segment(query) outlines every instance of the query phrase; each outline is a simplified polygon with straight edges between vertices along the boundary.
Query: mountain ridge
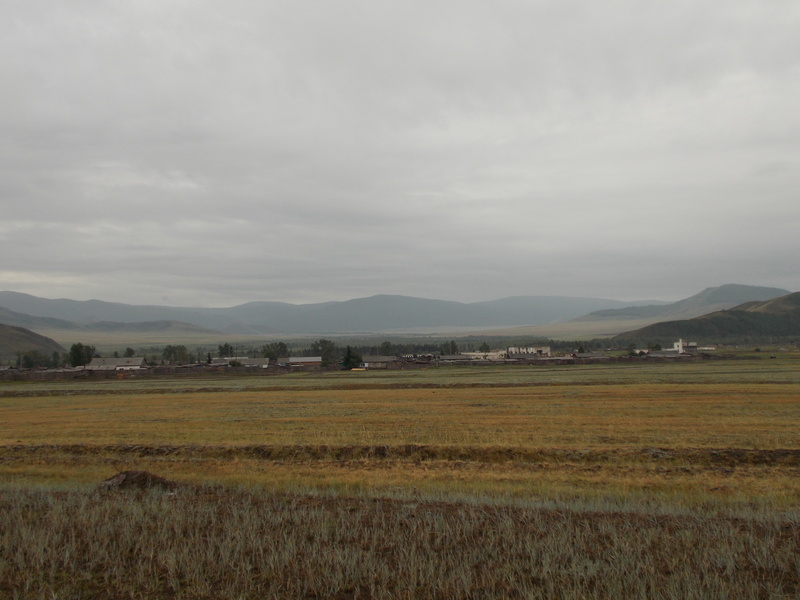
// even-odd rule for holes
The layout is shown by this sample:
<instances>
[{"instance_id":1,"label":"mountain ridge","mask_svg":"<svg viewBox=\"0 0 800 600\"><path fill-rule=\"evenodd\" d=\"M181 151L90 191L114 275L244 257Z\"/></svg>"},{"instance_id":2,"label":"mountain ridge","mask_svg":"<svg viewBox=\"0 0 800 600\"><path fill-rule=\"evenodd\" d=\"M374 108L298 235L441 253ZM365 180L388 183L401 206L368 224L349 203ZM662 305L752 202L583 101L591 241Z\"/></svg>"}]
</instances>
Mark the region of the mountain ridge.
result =
<instances>
[{"instance_id":1,"label":"mountain ridge","mask_svg":"<svg viewBox=\"0 0 800 600\"><path fill-rule=\"evenodd\" d=\"M227 308L162 307L155 305L129 305L92 300L85 301L44 299L16 292L0 292L0 307L33 317L58 319L82 326L101 321L118 322L177 321L225 333L267 334L300 333L346 333L370 331L397 331L419 328L454 327L479 327L536 323L543 324L569 319L601 307L620 307L628 304L620 300L558 296L525 296L475 303L425 299L399 295L380 295L337 302L295 305L287 303L255 301Z\"/></svg>"},{"instance_id":2,"label":"mountain ridge","mask_svg":"<svg viewBox=\"0 0 800 600\"><path fill-rule=\"evenodd\" d=\"M604 323L604 314L612 314L616 322L624 322L626 313L633 319L642 319L641 313L652 315L648 324L658 321L662 315L695 313L694 316L739 304L742 300L759 301L787 294L787 290L730 284L708 289L675 303L647 304L599 298L560 296L517 296L472 303L383 294L349 300L297 305L271 301L254 301L226 308L173 307L153 305L131 305L93 300L46 299L15 292L0 292L0 320L12 318L15 324L52 330L164 330L187 331L257 336L264 335L428 332L496 328L538 327L582 321Z\"/></svg>"}]
</instances>

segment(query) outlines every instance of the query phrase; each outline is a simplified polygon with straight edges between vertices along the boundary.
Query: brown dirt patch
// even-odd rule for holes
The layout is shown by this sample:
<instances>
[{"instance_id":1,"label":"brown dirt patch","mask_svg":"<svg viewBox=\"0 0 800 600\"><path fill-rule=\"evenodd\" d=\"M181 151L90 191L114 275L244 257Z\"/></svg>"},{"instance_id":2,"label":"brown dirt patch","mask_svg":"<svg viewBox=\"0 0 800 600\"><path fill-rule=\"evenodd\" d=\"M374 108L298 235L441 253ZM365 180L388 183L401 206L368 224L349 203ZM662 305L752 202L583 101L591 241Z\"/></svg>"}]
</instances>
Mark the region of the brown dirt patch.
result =
<instances>
[{"instance_id":1,"label":"brown dirt patch","mask_svg":"<svg viewBox=\"0 0 800 600\"><path fill-rule=\"evenodd\" d=\"M173 490L177 487L177 483L145 471L133 470L118 473L100 484L100 487L105 490L117 489L122 490L128 489L143 490L156 488L167 490Z\"/></svg>"}]
</instances>

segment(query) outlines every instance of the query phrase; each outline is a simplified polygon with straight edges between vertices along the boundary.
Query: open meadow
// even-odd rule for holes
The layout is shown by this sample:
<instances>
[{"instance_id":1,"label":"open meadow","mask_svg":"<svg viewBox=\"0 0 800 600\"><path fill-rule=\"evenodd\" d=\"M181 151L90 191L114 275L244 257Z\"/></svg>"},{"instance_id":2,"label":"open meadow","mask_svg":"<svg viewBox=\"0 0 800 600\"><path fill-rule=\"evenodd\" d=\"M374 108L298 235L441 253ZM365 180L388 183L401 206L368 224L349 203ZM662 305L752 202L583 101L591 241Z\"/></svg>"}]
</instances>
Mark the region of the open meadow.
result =
<instances>
[{"instance_id":1,"label":"open meadow","mask_svg":"<svg viewBox=\"0 0 800 600\"><path fill-rule=\"evenodd\" d=\"M529 367L447 367L410 371L322 372L272 376L129 376L119 379L0 383L0 597L39 598L370 598L585 598L783 598L800 596L800 356L786 352L774 360L721 360ZM175 483L168 490L98 491L98 484L119 471L148 470Z\"/></svg>"}]
</instances>

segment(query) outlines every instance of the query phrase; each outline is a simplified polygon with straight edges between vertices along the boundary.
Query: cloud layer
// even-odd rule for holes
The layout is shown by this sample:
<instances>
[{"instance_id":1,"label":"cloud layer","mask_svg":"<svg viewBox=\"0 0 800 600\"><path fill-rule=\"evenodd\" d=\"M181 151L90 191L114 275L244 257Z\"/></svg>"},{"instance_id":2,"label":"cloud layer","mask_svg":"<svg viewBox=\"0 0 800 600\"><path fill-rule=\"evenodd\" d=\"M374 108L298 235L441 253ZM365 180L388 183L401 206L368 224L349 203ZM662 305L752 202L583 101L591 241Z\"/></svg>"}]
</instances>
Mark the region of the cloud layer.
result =
<instances>
[{"instance_id":1,"label":"cloud layer","mask_svg":"<svg viewBox=\"0 0 800 600\"><path fill-rule=\"evenodd\" d=\"M94 298L127 302L226 306L250 300L319 301L388 293L470 301L524 294L676 299L727 282L780 286L797 291L800 218L800 6L793 2L586 1L484 2L251 1L115 2L84 0L59 5L35 0L5 2L0 9L0 75L5 86L0 111L0 252L0 287L49 297Z\"/></svg>"}]
</instances>

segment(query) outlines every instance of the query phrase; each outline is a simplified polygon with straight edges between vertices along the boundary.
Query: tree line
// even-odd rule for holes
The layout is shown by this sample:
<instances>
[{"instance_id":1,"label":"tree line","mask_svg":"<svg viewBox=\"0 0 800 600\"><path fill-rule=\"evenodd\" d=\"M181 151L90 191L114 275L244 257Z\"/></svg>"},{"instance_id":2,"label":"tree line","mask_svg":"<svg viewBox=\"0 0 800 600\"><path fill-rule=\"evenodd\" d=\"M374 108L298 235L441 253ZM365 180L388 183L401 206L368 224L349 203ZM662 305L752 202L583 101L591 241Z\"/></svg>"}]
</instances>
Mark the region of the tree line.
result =
<instances>
[{"instance_id":1,"label":"tree line","mask_svg":"<svg viewBox=\"0 0 800 600\"><path fill-rule=\"evenodd\" d=\"M321 356L323 366L353 365L365 355L399 356L406 355L454 355L466 351L487 352L494 348L502 348L508 345L549 345L555 352L577 349L589 351L603 348L608 340L565 341L545 340L525 342L502 340L457 340L413 342L394 342L386 340L378 344L353 344L340 346L330 339L322 338L303 346L290 346L287 342L281 341L266 343L259 346L227 343L219 344L216 349L201 346L192 350L181 344L135 349L128 346L122 353L114 351L112 357L124 357L143 356L149 364L192 364L212 362L213 358L260 357L275 360L297 356ZM82 343L74 343L67 353L54 352L50 355L34 350L17 352L16 363L19 368L58 368L68 366L76 367L88 364L92 358L101 357L95 346Z\"/></svg>"}]
</instances>

